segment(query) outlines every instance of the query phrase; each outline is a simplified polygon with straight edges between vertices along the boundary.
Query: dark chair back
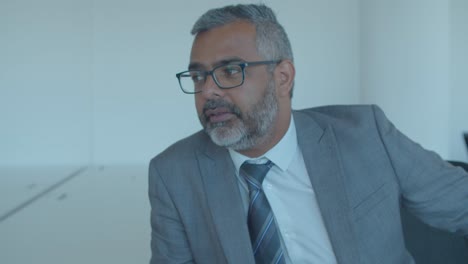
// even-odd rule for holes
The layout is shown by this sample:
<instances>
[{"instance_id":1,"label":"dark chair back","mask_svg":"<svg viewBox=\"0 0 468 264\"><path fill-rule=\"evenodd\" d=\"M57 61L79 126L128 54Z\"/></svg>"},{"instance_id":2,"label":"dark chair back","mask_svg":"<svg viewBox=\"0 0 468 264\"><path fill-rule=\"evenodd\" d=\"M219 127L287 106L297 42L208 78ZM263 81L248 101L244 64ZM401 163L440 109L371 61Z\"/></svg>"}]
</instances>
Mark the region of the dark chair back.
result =
<instances>
[{"instance_id":1,"label":"dark chair back","mask_svg":"<svg viewBox=\"0 0 468 264\"><path fill-rule=\"evenodd\" d=\"M468 152L468 132L463 134L466 146Z\"/></svg>"},{"instance_id":2,"label":"dark chair back","mask_svg":"<svg viewBox=\"0 0 468 264\"><path fill-rule=\"evenodd\" d=\"M468 172L468 163L457 161L450 161L448 162L455 166L463 168L464 170Z\"/></svg>"}]
</instances>

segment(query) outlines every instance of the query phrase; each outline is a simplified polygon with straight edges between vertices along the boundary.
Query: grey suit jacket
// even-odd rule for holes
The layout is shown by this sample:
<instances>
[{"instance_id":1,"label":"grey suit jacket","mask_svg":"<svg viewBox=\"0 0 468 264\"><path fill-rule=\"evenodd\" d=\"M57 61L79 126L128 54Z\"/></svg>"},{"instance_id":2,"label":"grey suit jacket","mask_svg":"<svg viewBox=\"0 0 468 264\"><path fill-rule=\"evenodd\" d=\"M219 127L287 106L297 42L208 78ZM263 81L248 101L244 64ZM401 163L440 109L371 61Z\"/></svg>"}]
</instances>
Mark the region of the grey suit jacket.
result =
<instances>
[{"instance_id":1,"label":"grey suit jacket","mask_svg":"<svg viewBox=\"0 0 468 264\"><path fill-rule=\"evenodd\" d=\"M413 263L413 259L405 248L400 219L400 206L404 206L428 224L464 235L468 234L468 177L464 171L453 167L446 163L436 154L425 150L399 132L387 119L380 109L374 106L330 106L293 112L298 140L306 165L335 254L339 263L378 263L382 264ZM206 134L201 131L176 143L151 160L149 171L149 195L151 206L152 243L152 256L151 263L254 264L245 215L232 161L226 149L214 145Z\"/></svg>"}]
</instances>

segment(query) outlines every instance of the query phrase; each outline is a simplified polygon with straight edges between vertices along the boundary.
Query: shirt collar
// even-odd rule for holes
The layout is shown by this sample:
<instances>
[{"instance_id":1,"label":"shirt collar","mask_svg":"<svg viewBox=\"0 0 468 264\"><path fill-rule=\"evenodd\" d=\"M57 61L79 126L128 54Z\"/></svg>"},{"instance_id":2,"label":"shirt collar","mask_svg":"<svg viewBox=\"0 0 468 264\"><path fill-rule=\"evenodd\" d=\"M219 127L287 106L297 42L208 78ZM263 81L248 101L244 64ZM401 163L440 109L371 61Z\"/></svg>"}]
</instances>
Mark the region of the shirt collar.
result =
<instances>
[{"instance_id":1,"label":"shirt collar","mask_svg":"<svg viewBox=\"0 0 468 264\"><path fill-rule=\"evenodd\" d=\"M268 160L270 160L278 167L283 171L287 170L296 152L297 148L297 138L295 125L294 120L292 115L291 117L289 127L286 133L280 141L271 149L263 155L259 157L255 158L251 158L241 154L231 149L228 149L232 160L236 169L236 172L239 172L241 165L247 160L248 160L254 163L264 163Z\"/></svg>"}]
</instances>

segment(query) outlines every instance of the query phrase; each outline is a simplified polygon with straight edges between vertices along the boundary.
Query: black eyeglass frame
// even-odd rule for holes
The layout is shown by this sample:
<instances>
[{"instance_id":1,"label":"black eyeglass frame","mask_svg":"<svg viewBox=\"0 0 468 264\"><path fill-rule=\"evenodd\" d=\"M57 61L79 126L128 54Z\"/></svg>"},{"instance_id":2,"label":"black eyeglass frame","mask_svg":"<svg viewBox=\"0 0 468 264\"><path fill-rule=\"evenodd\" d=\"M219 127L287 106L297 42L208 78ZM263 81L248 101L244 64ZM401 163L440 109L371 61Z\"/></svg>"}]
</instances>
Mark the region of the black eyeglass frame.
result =
<instances>
[{"instance_id":1,"label":"black eyeglass frame","mask_svg":"<svg viewBox=\"0 0 468 264\"><path fill-rule=\"evenodd\" d=\"M225 64L214 67L211 71L195 70L190 70L181 72L176 74L177 80L178 78L179 85L182 91L187 94L193 94L200 93L202 90L191 92L184 89L181 80L181 75L191 72L198 72L203 73L205 83L208 76L212 77L216 85L221 89L231 89L243 85L245 80L245 68L251 66L263 65L272 64L278 64L283 60L267 60L265 61L259 61L245 62L233 63ZM220 85L216 77L213 73L219 68L228 66L229 65L237 65L241 67L242 75L242 80L240 84L232 86L224 86Z\"/></svg>"}]
</instances>

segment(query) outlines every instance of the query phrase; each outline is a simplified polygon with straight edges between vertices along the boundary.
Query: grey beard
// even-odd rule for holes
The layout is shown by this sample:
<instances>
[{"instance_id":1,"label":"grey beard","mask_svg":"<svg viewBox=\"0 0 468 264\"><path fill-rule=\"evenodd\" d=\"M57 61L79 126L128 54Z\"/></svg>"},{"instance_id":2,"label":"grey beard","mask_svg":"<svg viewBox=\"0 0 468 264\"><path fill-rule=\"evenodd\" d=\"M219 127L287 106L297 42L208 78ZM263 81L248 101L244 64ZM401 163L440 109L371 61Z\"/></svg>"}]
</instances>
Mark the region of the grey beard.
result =
<instances>
[{"instance_id":1,"label":"grey beard","mask_svg":"<svg viewBox=\"0 0 468 264\"><path fill-rule=\"evenodd\" d=\"M226 107L236 115L237 119L226 122L221 122L213 124L209 123L207 117L203 114L199 117L205 130L216 145L229 148L238 151L250 149L267 141L270 137L272 128L278 112L278 104L275 96L274 83L275 82L271 81L262 99L250 108L251 109L243 115L238 107L221 100L208 100L203 108Z\"/></svg>"}]
</instances>

